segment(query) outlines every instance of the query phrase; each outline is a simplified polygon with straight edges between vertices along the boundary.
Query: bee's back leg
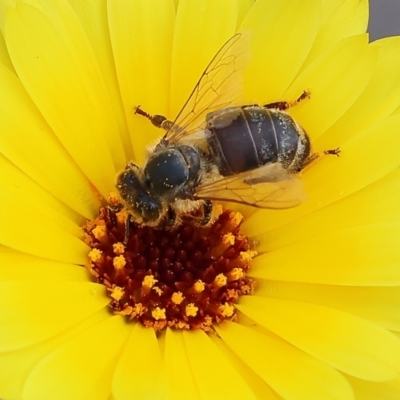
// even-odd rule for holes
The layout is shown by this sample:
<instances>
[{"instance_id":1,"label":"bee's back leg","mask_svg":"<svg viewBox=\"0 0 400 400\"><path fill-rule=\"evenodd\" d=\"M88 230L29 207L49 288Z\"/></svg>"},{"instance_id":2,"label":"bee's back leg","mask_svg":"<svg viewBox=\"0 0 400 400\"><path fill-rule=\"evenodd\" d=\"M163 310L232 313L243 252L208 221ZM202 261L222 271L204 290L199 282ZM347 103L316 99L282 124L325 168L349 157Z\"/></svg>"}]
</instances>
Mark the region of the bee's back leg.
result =
<instances>
[{"instance_id":1,"label":"bee's back leg","mask_svg":"<svg viewBox=\"0 0 400 400\"><path fill-rule=\"evenodd\" d=\"M339 147L338 148L332 149L328 149L321 152L315 152L311 154L310 155L305 161L302 167L303 168L305 167L323 155L334 155L338 157L340 156L340 153L341 151Z\"/></svg>"},{"instance_id":2,"label":"bee's back leg","mask_svg":"<svg viewBox=\"0 0 400 400\"><path fill-rule=\"evenodd\" d=\"M140 104L139 106L134 107L134 113L143 116L151 121L152 124L157 127L166 130L164 131L169 131L173 125L173 122L167 119L165 116L161 115L151 115L146 112L140 108Z\"/></svg>"},{"instance_id":3,"label":"bee's back leg","mask_svg":"<svg viewBox=\"0 0 400 400\"><path fill-rule=\"evenodd\" d=\"M286 101L284 101L269 103L262 106L269 109L277 109L283 111L285 111L290 108L295 106L307 98L310 98L310 92L306 90L304 90L300 96L294 101L290 102Z\"/></svg>"}]
</instances>

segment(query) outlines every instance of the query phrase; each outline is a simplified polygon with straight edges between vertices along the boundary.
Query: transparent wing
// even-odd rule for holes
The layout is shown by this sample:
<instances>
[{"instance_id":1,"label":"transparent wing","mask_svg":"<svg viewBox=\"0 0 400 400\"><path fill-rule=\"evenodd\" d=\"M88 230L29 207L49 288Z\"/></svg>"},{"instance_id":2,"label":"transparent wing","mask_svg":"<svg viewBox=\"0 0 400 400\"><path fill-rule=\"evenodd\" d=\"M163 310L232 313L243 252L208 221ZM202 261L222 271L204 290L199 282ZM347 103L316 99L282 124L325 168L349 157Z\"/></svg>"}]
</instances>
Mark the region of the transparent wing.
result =
<instances>
[{"instance_id":1,"label":"transparent wing","mask_svg":"<svg viewBox=\"0 0 400 400\"><path fill-rule=\"evenodd\" d=\"M294 207L303 202L306 198L301 180L297 176L290 174L278 163L272 163L254 170L227 177L223 177L215 181L198 186L194 198L236 202L260 208L281 209Z\"/></svg>"},{"instance_id":2,"label":"transparent wing","mask_svg":"<svg viewBox=\"0 0 400 400\"><path fill-rule=\"evenodd\" d=\"M190 134L204 126L206 113L226 107L234 103L242 93L242 72L250 57L250 33L246 31L235 35L227 41L217 53L206 68L184 105L178 114L171 127L164 136L164 140L177 141Z\"/></svg>"}]
</instances>

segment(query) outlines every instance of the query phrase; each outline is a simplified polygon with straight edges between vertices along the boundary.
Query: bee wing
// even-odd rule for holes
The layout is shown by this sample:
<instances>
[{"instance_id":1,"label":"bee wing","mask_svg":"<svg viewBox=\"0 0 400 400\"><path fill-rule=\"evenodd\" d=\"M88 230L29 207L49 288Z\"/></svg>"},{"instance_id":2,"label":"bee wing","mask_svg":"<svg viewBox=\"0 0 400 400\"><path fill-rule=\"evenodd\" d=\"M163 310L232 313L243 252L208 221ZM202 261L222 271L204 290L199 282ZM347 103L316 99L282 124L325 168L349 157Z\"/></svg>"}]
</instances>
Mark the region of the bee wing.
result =
<instances>
[{"instance_id":1,"label":"bee wing","mask_svg":"<svg viewBox=\"0 0 400 400\"><path fill-rule=\"evenodd\" d=\"M298 205L306 199L301 181L297 176L290 174L278 163L271 163L250 171L227 177L223 177L215 181L201 185L197 189L194 197L198 199L205 199L236 202L260 208L281 209L290 208Z\"/></svg>"},{"instance_id":2,"label":"bee wing","mask_svg":"<svg viewBox=\"0 0 400 400\"><path fill-rule=\"evenodd\" d=\"M249 58L250 46L250 33L246 31L242 33L238 33L228 40L221 48L213 58L204 71L189 97L175 119L170 129L165 134L163 139L169 141L177 141L190 134L204 126L206 114L212 111L230 106L242 93L242 72Z\"/></svg>"}]
</instances>

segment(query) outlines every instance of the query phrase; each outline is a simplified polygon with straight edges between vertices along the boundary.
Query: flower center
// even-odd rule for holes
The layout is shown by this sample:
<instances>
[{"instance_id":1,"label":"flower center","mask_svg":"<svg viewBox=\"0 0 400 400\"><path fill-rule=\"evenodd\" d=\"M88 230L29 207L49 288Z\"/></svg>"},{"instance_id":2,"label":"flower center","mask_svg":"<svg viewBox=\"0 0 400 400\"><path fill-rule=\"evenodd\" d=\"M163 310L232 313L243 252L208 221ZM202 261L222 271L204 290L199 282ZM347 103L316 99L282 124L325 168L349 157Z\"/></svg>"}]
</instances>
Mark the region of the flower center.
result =
<instances>
[{"instance_id":1,"label":"flower center","mask_svg":"<svg viewBox=\"0 0 400 400\"><path fill-rule=\"evenodd\" d=\"M88 269L97 282L105 285L111 299L110 305L114 313L124 315L158 331L170 327L178 329L201 329L207 332L212 330L212 324L237 319L237 312L234 304L240 296L253 293L255 282L246 276L250 263L256 252L251 250L248 239L240 233L242 217L239 213L224 210L212 226L198 227L190 223L184 223L174 230L158 229L130 224L128 236L126 232L127 214L125 210L118 212L102 206L98 218L85 224L86 242L91 248Z\"/></svg>"}]
</instances>

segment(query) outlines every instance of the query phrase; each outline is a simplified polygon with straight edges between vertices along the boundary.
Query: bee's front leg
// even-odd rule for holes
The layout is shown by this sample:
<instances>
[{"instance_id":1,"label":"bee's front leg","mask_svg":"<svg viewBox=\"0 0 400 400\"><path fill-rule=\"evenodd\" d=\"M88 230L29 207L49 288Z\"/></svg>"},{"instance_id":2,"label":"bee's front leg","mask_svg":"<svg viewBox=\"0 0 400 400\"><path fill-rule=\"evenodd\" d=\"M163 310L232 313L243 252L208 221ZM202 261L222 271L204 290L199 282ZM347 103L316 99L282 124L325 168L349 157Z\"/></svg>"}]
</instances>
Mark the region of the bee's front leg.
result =
<instances>
[{"instance_id":1,"label":"bee's front leg","mask_svg":"<svg viewBox=\"0 0 400 400\"><path fill-rule=\"evenodd\" d=\"M203 213L202 217L198 220L198 222L200 226L204 226L208 224L210 222L212 215L213 208L213 204L211 200L205 200L203 204Z\"/></svg>"},{"instance_id":2,"label":"bee's front leg","mask_svg":"<svg viewBox=\"0 0 400 400\"><path fill-rule=\"evenodd\" d=\"M129 213L125 221L125 230L124 239L123 243L125 247L127 246L130 238L130 230L132 221L131 216Z\"/></svg>"}]
</instances>

